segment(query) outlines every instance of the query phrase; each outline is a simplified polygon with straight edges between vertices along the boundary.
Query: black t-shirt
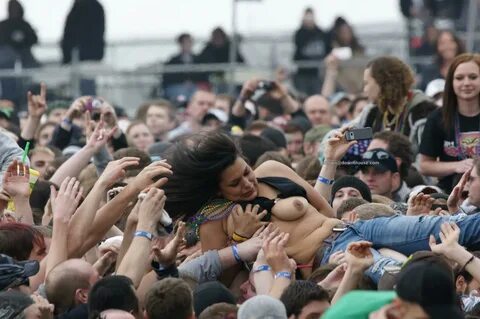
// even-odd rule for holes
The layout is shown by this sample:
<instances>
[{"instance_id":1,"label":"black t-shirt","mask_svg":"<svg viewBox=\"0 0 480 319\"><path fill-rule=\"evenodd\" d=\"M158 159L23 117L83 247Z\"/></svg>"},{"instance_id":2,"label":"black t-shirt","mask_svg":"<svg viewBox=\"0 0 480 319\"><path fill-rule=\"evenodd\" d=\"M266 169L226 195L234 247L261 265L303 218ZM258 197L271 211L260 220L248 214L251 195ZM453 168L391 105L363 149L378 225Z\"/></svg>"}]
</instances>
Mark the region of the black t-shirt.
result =
<instances>
[{"instance_id":1,"label":"black t-shirt","mask_svg":"<svg viewBox=\"0 0 480 319\"><path fill-rule=\"evenodd\" d=\"M480 114L473 117L467 117L459 114L460 134L460 143L463 147L458 147L455 140L455 129L453 125L447 133L443 124L441 108L430 114L425 125L419 152L424 155L435 158L439 158L443 162L459 161L466 158L471 158L480 155L478 144L480 146L480 134L479 130L480 124ZM455 173L439 180L439 186L450 192L453 187L453 182Z\"/></svg>"}]
</instances>

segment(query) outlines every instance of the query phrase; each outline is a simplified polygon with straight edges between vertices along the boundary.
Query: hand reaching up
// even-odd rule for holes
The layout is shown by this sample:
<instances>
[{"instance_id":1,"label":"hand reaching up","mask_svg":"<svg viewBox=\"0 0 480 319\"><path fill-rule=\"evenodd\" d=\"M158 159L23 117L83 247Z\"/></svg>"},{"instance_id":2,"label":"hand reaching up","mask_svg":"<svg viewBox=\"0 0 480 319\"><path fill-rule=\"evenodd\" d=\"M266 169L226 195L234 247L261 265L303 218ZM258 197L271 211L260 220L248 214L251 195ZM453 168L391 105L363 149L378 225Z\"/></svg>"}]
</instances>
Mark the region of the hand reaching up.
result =
<instances>
[{"instance_id":1,"label":"hand reaching up","mask_svg":"<svg viewBox=\"0 0 480 319\"><path fill-rule=\"evenodd\" d=\"M92 148L95 152L95 153L99 151L102 147L104 147L115 132L116 128L108 129L105 128L105 122L103 119L103 115L91 135L88 139L86 146Z\"/></svg>"},{"instance_id":2,"label":"hand reaching up","mask_svg":"<svg viewBox=\"0 0 480 319\"><path fill-rule=\"evenodd\" d=\"M129 185L131 185L136 188L139 193L149 187L154 187L159 188L163 186L167 182L168 178L166 176L172 175L171 166L164 160L158 161L152 163L143 169L133 180ZM156 177L157 178L161 176L164 176L159 179L155 182Z\"/></svg>"},{"instance_id":3,"label":"hand reaching up","mask_svg":"<svg viewBox=\"0 0 480 319\"><path fill-rule=\"evenodd\" d=\"M349 268L353 270L362 272L372 265L373 265L374 261L373 255L370 249L372 246L372 242L362 241L353 242L348 245L345 254L345 259Z\"/></svg>"},{"instance_id":4,"label":"hand reaching up","mask_svg":"<svg viewBox=\"0 0 480 319\"><path fill-rule=\"evenodd\" d=\"M30 176L29 171L29 166L24 164L20 161L14 160L9 166L4 176L3 183L3 189L11 198L18 197L29 197L30 191L29 180Z\"/></svg>"},{"instance_id":5,"label":"hand reaching up","mask_svg":"<svg viewBox=\"0 0 480 319\"><path fill-rule=\"evenodd\" d=\"M127 167L134 166L138 166L140 158L136 157L125 157L115 161L110 161L101 175L98 180L98 183L102 183L103 187L108 188L124 178L126 173L125 170Z\"/></svg>"},{"instance_id":6,"label":"hand reaching up","mask_svg":"<svg viewBox=\"0 0 480 319\"><path fill-rule=\"evenodd\" d=\"M463 174L460 180L454 188L449 196L447 201L447 205L449 212L453 214L457 212L459 209L464 199L463 197L462 199L462 194L465 186L470 177L471 172L473 168L470 168Z\"/></svg>"},{"instance_id":7,"label":"hand reaching up","mask_svg":"<svg viewBox=\"0 0 480 319\"><path fill-rule=\"evenodd\" d=\"M185 246L185 242L186 224L183 222L179 222L178 226L177 231L173 239L164 246L160 242L157 237L153 242L152 251L154 259L160 264L165 267L174 264L176 260L178 252L182 250Z\"/></svg>"},{"instance_id":8,"label":"hand reaching up","mask_svg":"<svg viewBox=\"0 0 480 319\"><path fill-rule=\"evenodd\" d=\"M286 252L286 247L289 237L289 233L281 233L275 236L270 235L265 241L262 248L265 255L265 258L268 264L271 268L274 273L286 271L293 273L296 267L295 262L289 259Z\"/></svg>"},{"instance_id":9,"label":"hand reaching up","mask_svg":"<svg viewBox=\"0 0 480 319\"><path fill-rule=\"evenodd\" d=\"M40 95L34 95L29 90L27 94L28 104L28 115L34 118L38 118L42 117L42 115L46 113L47 109L47 104L46 100L47 90L46 84L42 82L41 85L40 91Z\"/></svg>"},{"instance_id":10,"label":"hand reaching up","mask_svg":"<svg viewBox=\"0 0 480 319\"><path fill-rule=\"evenodd\" d=\"M409 216L415 216L426 215L430 214L431 209L434 201L436 200L427 194L419 193L417 195L413 196L410 197L408 201L408 207L406 215Z\"/></svg>"},{"instance_id":11,"label":"hand reaching up","mask_svg":"<svg viewBox=\"0 0 480 319\"><path fill-rule=\"evenodd\" d=\"M83 193L83 189L80 185L79 181L74 178L67 177L62 183L57 193L55 186L51 186L51 192L50 197L52 208L54 221L60 221L66 223L68 223L73 214L77 208L80 202Z\"/></svg>"}]
</instances>

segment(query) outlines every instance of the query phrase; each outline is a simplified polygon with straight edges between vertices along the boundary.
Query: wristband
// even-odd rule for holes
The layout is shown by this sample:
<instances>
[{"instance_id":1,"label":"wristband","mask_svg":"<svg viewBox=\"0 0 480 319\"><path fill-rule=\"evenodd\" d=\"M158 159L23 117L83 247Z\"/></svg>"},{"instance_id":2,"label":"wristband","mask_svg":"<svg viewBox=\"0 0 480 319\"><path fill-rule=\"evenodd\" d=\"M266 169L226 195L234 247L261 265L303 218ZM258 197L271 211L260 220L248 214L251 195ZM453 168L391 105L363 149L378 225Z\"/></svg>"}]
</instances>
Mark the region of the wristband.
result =
<instances>
[{"instance_id":1,"label":"wristband","mask_svg":"<svg viewBox=\"0 0 480 319\"><path fill-rule=\"evenodd\" d=\"M475 258L475 257L472 253L472 256L470 258L461 269L460 273L461 272L464 271L468 264L470 264Z\"/></svg>"},{"instance_id":2,"label":"wristband","mask_svg":"<svg viewBox=\"0 0 480 319\"><path fill-rule=\"evenodd\" d=\"M243 236L239 235L235 232L234 232L232 236L233 241L240 243L245 241L249 239L250 238L247 238Z\"/></svg>"},{"instance_id":3,"label":"wristband","mask_svg":"<svg viewBox=\"0 0 480 319\"><path fill-rule=\"evenodd\" d=\"M264 264L265 265L260 265L252 271L255 273L265 271L270 271L271 269L272 268L268 265Z\"/></svg>"},{"instance_id":4,"label":"wristband","mask_svg":"<svg viewBox=\"0 0 480 319\"><path fill-rule=\"evenodd\" d=\"M274 279L283 278L285 278L290 280L292 279L292 275L291 272L285 271L281 271L283 272L277 272L274 277Z\"/></svg>"},{"instance_id":5,"label":"wristband","mask_svg":"<svg viewBox=\"0 0 480 319\"><path fill-rule=\"evenodd\" d=\"M143 237L149 239L150 241L153 240L153 236L154 237L152 233L145 231L137 231L134 233L134 237Z\"/></svg>"},{"instance_id":6,"label":"wristband","mask_svg":"<svg viewBox=\"0 0 480 319\"><path fill-rule=\"evenodd\" d=\"M232 252L235 259L239 264L240 262L241 264L242 260L239 254L238 248L236 244L234 244L230 247L232 247Z\"/></svg>"},{"instance_id":7,"label":"wristband","mask_svg":"<svg viewBox=\"0 0 480 319\"><path fill-rule=\"evenodd\" d=\"M336 181L320 176L317 178L317 182L318 181L321 183L328 185L331 185Z\"/></svg>"}]
</instances>

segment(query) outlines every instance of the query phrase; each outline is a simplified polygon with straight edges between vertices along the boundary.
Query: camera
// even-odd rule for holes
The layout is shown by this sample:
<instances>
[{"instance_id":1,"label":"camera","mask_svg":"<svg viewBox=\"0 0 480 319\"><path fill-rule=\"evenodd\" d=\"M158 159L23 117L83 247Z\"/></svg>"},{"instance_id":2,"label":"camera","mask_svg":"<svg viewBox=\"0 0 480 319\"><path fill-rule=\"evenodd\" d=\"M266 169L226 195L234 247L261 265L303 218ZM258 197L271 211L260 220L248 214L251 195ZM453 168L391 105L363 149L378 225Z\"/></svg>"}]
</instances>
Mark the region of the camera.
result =
<instances>
[{"instance_id":1,"label":"camera","mask_svg":"<svg viewBox=\"0 0 480 319\"><path fill-rule=\"evenodd\" d=\"M260 81L257 86L257 90L259 90L270 91L274 89L274 82L270 81Z\"/></svg>"}]
</instances>

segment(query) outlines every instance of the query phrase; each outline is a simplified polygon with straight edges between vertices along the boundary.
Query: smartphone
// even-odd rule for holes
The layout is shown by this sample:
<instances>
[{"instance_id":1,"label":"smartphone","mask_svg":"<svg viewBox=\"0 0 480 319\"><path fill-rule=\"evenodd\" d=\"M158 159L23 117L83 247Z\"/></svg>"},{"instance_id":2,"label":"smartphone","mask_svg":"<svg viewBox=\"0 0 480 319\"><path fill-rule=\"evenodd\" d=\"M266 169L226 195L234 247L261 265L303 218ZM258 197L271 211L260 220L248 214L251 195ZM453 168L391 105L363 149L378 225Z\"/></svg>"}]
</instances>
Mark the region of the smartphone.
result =
<instances>
[{"instance_id":1,"label":"smartphone","mask_svg":"<svg viewBox=\"0 0 480 319\"><path fill-rule=\"evenodd\" d=\"M336 48L332 49L332 54L340 60L348 60L352 58L353 53L351 48L349 47L338 47L340 48Z\"/></svg>"},{"instance_id":2,"label":"smartphone","mask_svg":"<svg viewBox=\"0 0 480 319\"><path fill-rule=\"evenodd\" d=\"M347 141L357 140L361 140L372 139L373 135L373 132L371 127L367 127L365 128L354 128L345 132L344 136Z\"/></svg>"}]
</instances>

